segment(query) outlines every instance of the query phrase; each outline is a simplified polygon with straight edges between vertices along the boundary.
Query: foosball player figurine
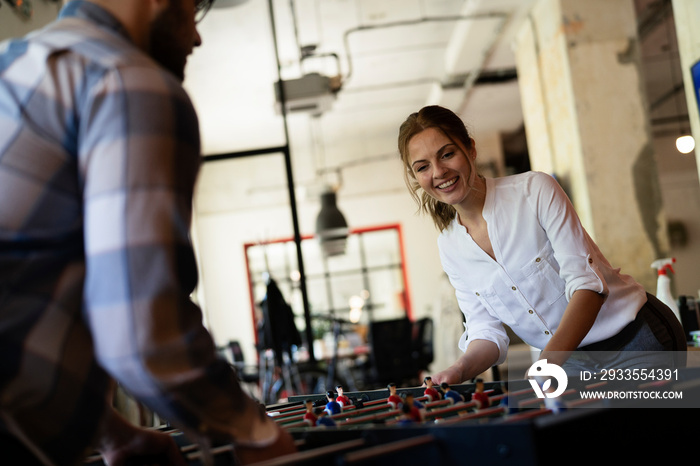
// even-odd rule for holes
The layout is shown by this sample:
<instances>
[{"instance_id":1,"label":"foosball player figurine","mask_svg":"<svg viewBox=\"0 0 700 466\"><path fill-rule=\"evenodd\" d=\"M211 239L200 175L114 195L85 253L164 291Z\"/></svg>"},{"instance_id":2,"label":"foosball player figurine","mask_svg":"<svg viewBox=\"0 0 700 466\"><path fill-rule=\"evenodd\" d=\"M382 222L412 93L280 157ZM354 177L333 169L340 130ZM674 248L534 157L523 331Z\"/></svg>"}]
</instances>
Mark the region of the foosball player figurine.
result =
<instances>
[{"instance_id":1,"label":"foosball player figurine","mask_svg":"<svg viewBox=\"0 0 700 466\"><path fill-rule=\"evenodd\" d=\"M424 393L425 396L427 396L430 402L440 400L441 398L439 391L435 387L434 389L434 384L430 376L426 376L424 379L424 383L426 386Z\"/></svg>"},{"instance_id":2,"label":"foosball player figurine","mask_svg":"<svg viewBox=\"0 0 700 466\"><path fill-rule=\"evenodd\" d=\"M309 399L305 400L306 413L304 414L303 421L311 426L315 426L318 418L314 413L313 401Z\"/></svg>"},{"instance_id":3,"label":"foosball player figurine","mask_svg":"<svg viewBox=\"0 0 700 466\"><path fill-rule=\"evenodd\" d=\"M402 405L400 409L401 413L398 422L399 425L413 424L416 422L421 422L416 420L411 412L413 407L406 403Z\"/></svg>"},{"instance_id":4,"label":"foosball player figurine","mask_svg":"<svg viewBox=\"0 0 700 466\"><path fill-rule=\"evenodd\" d=\"M335 421L330 417L329 418L329 414L327 410L323 410L319 412L317 421L316 422L316 426L329 427L334 427L337 425Z\"/></svg>"},{"instance_id":5,"label":"foosball player figurine","mask_svg":"<svg viewBox=\"0 0 700 466\"><path fill-rule=\"evenodd\" d=\"M344 395L344 390L342 385L337 385L335 388L337 393L336 400L341 406L343 408L344 408L351 405L352 404L350 400L347 396Z\"/></svg>"},{"instance_id":6,"label":"foosball player figurine","mask_svg":"<svg viewBox=\"0 0 700 466\"><path fill-rule=\"evenodd\" d=\"M329 391L325 394L328 401L325 407L326 412L331 415L338 414L342 412L342 408L340 404L335 400L335 394L333 391Z\"/></svg>"},{"instance_id":7,"label":"foosball player figurine","mask_svg":"<svg viewBox=\"0 0 700 466\"><path fill-rule=\"evenodd\" d=\"M397 395L396 388L396 383L390 383L386 386L389 391L389 396L387 399L387 403L391 405L393 409L397 409L401 405L403 401L401 397Z\"/></svg>"},{"instance_id":8,"label":"foosball player figurine","mask_svg":"<svg viewBox=\"0 0 700 466\"><path fill-rule=\"evenodd\" d=\"M475 382L475 391L472 395L471 400L475 401L477 409L484 409L489 407L490 403L489 397L484 391L484 386L483 379L478 378Z\"/></svg>"},{"instance_id":9,"label":"foosball player figurine","mask_svg":"<svg viewBox=\"0 0 700 466\"><path fill-rule=\"evenodd\" d=\"M506 414L512 414L518 412L517 400L513 399L509 396L509 391L508 382L504 381L501 385L501 389L503 394L499 404L504 407Z\"/></svg>"},{"instance_id":10,"label":"foosball player figurine","mask_svg":"<svg viewBox=\"0 0 700 466\"><path fill-rule=\"evenodd\" d=\"M544 400L545 409L546 408L550 409L553 413L557 413L568 410L564 401L560 397L554 398L550 398L546 397Z\"/></svg>"},{"instance_id":11,"label":"foosball player figurine","mask_svg":"<svg viewBox=\"0 0 700 466\"><path fill-rule=\"evenodd\" d=\"M402 413L408 408L408 414L413 421L418 423L423 421L423 411L424 407L422 403L414 399L414 395L409 392L405 392L407 393L402 394L403 399L402 404Z\"/></svg>"},{"instance_id":12,"label":"foosball player figurine","mask_svg":"<svg viewBox=\"0 0 700 466\"><path fill-rule=\"evenodd\" d=\"M444 399L450 400L451 404L455 404L456 403L465 401L463 396L456 391L451 389L447 382L440 383L440 387L444 394Z\"/></svg>"}]
</instances>

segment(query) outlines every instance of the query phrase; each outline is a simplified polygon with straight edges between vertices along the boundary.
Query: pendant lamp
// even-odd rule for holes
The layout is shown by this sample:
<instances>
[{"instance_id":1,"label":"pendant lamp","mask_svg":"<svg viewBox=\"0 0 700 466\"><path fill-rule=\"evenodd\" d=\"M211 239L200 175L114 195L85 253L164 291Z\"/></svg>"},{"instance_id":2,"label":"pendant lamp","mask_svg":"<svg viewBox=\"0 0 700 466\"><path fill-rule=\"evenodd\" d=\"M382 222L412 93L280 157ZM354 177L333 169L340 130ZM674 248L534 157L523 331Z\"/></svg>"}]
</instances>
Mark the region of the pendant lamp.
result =
<instances>
[{"instance_id":1,"label":"pendant lamp","mask_svg":"<svg viewBox=\"0 0 700 466\"><path fill-rule=\"evenodd\" d=\"M348 225L343 215L338 208L336 202L336 193L332 188L327 188L320 194L321 208L316 220L316 234L321 246L322 252L326 257L344 254L349 230Z\"/></svg>"}]
</instances>

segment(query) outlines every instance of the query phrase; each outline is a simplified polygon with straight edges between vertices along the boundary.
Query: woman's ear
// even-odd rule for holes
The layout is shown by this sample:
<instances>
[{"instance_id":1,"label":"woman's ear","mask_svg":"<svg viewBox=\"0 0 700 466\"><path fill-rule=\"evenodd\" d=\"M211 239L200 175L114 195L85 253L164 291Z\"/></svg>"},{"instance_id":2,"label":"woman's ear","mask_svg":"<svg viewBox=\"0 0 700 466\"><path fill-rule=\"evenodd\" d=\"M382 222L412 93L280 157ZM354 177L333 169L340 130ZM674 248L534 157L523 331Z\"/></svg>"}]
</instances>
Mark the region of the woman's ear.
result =
<instances>
[{"instance_id":1,"label":"woman's ear","mask_svg":"<svg viewBox=\"0 0 700 466\"><path fill-rule=\"evenodd\" d=\"M469 157L473 160L475 160L477 156L476 144L474 139L472 138L470 138L470 142Z\"/></svg>"}]
</instances>

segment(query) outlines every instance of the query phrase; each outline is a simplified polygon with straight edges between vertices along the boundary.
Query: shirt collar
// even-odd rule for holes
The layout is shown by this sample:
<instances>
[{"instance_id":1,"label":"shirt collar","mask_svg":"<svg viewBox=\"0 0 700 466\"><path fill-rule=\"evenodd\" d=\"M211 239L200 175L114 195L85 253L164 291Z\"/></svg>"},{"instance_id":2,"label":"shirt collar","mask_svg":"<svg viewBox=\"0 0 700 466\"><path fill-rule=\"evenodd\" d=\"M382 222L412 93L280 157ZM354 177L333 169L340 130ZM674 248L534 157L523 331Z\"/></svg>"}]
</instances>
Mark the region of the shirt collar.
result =
<instances>
[{"instance_id":1,"label":"shirt collar","mask_svg":"<svg viewBox=\"0 0 700 466\"><path fill-rule=\"evenodd\" d=\"M133 42L126 29L117 18L108 11L96 4L85 0L72 0L64 6L59 14L59 19L66 18L77 18L84 19L96 24L102 28L107 29L123 37L130 42Z\"/></svg>"}]
</instances>

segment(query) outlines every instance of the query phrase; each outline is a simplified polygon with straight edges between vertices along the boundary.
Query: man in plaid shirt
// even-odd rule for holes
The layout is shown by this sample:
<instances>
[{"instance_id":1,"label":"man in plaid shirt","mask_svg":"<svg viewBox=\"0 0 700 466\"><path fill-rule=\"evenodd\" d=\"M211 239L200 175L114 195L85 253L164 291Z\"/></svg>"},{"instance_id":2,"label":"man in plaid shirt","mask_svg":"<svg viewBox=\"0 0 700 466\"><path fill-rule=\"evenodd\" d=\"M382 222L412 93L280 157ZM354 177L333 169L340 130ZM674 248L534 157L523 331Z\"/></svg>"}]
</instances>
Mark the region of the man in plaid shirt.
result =
<instances>
[{"instance_id":1,"label":"man in plaid shirt","mask_svg":"<svg viewBox=\"0 0 700 466\"><path fill-rule=\"evenodd\" d=\"M192 437L234 443L241 463L293 451L292 439L264 414L259 405L243 393L229 364L217 357L212 337L203 326L201 312L188 298L197 281L194 253L188 238L193 190L200 161L198 118L181 84L187 57L202 41L196 29L196 16L205 13L213 0L73 0L66 3L57 21L27 36L0 44L0 352L0 446L27 454L23 464L75 464L91 446L100 450L108 464L118 464L135 455L163 455L163 464L184 464L170 437L131 426L112 409L109 401L110 377L116 380L140 401Z\"/></svg>"}]
</instances>

